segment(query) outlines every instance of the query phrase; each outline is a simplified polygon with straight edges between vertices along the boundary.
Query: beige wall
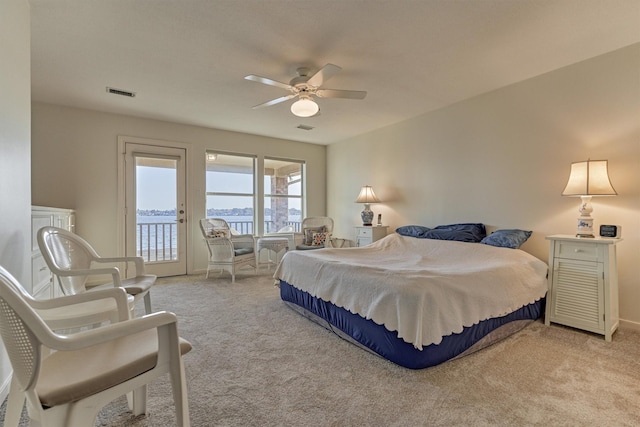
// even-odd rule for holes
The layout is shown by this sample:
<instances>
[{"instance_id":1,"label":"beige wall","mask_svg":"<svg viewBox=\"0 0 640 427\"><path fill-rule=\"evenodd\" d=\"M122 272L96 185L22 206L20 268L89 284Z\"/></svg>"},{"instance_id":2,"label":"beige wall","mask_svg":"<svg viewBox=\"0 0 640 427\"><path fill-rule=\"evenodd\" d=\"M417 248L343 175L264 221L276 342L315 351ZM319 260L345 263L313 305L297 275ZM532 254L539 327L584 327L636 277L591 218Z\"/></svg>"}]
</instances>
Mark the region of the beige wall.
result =
<instances>
[{"instance_id":1,"label":"beige wall","mask_svg":"<svg viewBox=\"0 0 640 427\"><path fill-rule=\"evenodd\" d=\"M640 327L640 44L637 44L485 94L380 130L329 146L327 153L328 213L336 221L335 236L353 239L353 226L360 224L361 205L353 203L361 186L370 183L383 203L371 206L393 230L400 225L417 224L429 226L459 222L482 222L493 228L519 228L533 230L533 235L523 248L546 261L548 248L546 234L574 234L580 199L560 196L567 180L571 162L592 159L609 159L610 179L620 196L593 199L595 224L622 224L624 240L618 246L620 293L620 315L628 325Z\"/></svg>"},{"instance_id":2,"label":"beige wall","mask_svg":"<svg viewBox=\"0 0 640 427\"><path fill-rule=\"evenodd\" d=\"M76 209L76 231L94 245L99 254L119 254L119 239L117 235L118 213L118 160L117 156L118 136L130 136L176 142L189 145L187 166L191 184L187 194L189 209L186 217L190 221L188 251L194 255L188 267L189 273L206 270L207 249L201 239L197 220L205 216L204 183L204 168L205 150L210 149L294 159L305 160L307 169L307 188L308 194L307 215L324 215L326 202L326 146L315 145L192 126L39 103L33 103L32 108L32 201L37 205Z\"/></svg>"},{"instance_id":3,"label":"beige wall","mask_svg":"<svg viewBox=\"0 0 640 427\"><path fill-rule=\"evenodd\" d=\"M0 215L2 222L0 229L0 264L19 280L27 289L31 289L31 278L30 172L30 15L28 0L1 0L0 5L0 55L2 63L0 68L0 146ZM11 369L5 350L0 343L0 403L8 391Z\"/></svg>"}]
</instances>

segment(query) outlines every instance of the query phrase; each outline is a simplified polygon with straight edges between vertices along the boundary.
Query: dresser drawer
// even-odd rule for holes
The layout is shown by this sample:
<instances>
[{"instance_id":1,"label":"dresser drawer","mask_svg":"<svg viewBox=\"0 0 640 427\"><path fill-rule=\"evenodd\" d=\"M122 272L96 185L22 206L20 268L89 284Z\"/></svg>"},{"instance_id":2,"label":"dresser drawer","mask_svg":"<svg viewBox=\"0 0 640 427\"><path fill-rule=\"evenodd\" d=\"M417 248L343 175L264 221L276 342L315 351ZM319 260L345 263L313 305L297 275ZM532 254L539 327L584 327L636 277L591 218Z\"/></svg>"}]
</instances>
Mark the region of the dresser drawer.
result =
<instances>
[{"instance_id":1,"label":"dresser drawer","mask_svg":"<svg viewBox=\"0 0 640 427\"><path fill-rule=\"evenodd\" d=\"M561 258L590 261L597 261L601 259L599 247L600 245L589 243L585 243L569 241L556 241L555 250L555 257Z\"/></svg>"},{"instance_id":2,"label":"dresser drawer","mask_svg":"<svg viewBox=\"0 0 640 427\"><path fill-rule=\"evenodd\" d=\"M366 237L371 238L373 235L372 229L370 228L359 228L358 227L356 236L359 237Z\"/></svg>"}]
</instances>

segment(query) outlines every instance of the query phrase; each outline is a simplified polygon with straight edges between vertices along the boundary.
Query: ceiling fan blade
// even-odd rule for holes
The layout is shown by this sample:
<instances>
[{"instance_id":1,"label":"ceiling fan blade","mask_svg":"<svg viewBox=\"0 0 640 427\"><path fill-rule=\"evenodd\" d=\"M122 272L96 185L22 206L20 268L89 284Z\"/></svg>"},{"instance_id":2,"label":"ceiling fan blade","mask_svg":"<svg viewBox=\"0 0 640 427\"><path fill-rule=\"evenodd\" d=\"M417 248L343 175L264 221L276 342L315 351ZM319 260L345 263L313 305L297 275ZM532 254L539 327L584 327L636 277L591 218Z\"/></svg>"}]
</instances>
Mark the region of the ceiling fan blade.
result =
<instances>
[{"instance_id":1,"label":"ceiling fan blade","mask_svg":"<svg viewBox=\"0 0 640 427\"><path fill-rule=\"evenodd\" d=\"M253 81L261 83L268 85L279 87L288 90L293 90L292 86L288 84L279 82L271 79L255 75L248 75L244 77L247 80Z\"/></svg>"},{"instance_id":2,"label":"ceiling fan blade","mask_svg":"<svg viewBox=\"0 0 640 427\"><path fill-rule=\"evenodd\" d=\"M324 82L328 80L341 70L342 68L336 65L332 64L327 64L307 80L307 84L316 87L320 87Z\"/></svg>"},{"instance_id":3,"label":"ceiling fan blade","mask_svg":"<svg viewBox=\"0 0 640 427\"><path fill-rule=\"evenodd\" d=\"M365 91L337 90L331 89L320 89L316 91L316 95L322 98L336 98L359 99L364 99L368 93Z\"/></svg>"},{"instance_id":4,"label":"ceiling fan blade","mask_svg":"<svg viewBox=\"0 0 640 427\"><path fill-rule=\"evenodd\" d=\"M295 94L291 94L278 98L274 99L258 105L252 107L253 109L257 109L277 104L283 102L292 98L296 96Z\"/></svg>"}]
</instances>

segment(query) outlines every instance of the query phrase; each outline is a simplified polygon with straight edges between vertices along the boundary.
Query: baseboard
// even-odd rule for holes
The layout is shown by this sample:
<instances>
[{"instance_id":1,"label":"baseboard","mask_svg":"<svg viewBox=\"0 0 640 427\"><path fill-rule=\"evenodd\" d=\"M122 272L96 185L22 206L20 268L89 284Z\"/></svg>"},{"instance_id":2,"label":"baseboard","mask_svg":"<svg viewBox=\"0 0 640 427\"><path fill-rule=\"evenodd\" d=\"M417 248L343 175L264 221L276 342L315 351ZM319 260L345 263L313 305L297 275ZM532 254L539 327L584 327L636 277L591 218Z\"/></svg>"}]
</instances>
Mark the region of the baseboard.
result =
<instances>
[{"instance_id":1,"label":"baseboard","mask_svg":"<svg viewBox=\"0 0 640 427\"><path fill-rule=\"evenodd\" d=\"M622 328L629 329L633 330L640 331L640 324L639 322L635 322L622 319L619 320L620 326Z\"/></svg>"}]
</instances>

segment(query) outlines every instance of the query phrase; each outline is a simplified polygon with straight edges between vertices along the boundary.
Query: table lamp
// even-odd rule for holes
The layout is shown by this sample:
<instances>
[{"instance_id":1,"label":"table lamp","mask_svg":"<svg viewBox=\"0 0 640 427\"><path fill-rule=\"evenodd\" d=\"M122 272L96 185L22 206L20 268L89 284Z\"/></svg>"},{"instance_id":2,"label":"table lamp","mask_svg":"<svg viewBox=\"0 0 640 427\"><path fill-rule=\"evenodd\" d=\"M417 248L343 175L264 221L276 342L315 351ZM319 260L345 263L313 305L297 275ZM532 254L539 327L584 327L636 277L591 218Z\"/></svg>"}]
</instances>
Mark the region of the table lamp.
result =
<instances>
[{"instance_id":1,"label":"table lamp","mask_svg":"<svg viewBox=\"0 0 640 427\"><path fill-rule=\"evenodd\" d=\"M358 203L364 203L364 209L361 213L361 216L364 226L371 226L374 214L370 207L370 203L379 203L380 201L376 196L371 186L366 185L362 187L360 192L355 202Z\"/></svg>"},{"instance_id":2,"label":"table lamp","mask_svg":"<svg viewBox=\"0 0 640 427\"><path fill-rule=\"evenodd\" d=\"M571 169L569 179L565 189L562 193L563 196L581 197L581 205L579 209L580 217L578 218L577 237L582 237L593 238L593 224L591 200L592 196L603 196L608 195L612 196L617 194L610 181L608 174L608 160L586 160L588 161L575 162L571 164Z\"/></svg>"}]
</instances>

